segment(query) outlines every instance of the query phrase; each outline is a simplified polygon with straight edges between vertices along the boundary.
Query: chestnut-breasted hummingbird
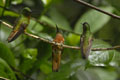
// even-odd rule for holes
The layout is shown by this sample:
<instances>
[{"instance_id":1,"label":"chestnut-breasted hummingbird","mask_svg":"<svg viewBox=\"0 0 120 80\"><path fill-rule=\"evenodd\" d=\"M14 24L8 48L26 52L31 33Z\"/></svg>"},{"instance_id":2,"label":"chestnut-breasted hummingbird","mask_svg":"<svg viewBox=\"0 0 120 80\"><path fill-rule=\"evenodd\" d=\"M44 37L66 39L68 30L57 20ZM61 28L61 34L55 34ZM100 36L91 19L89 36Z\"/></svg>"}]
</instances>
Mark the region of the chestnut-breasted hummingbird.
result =
<instances>
[{"instance_id":1,"label":"chestnut-breasted hummingbird","mask_svg":"<svg viewBox=\"0 0 120 80\"><path fill-rule=\"evenodd\" d=\"M53 41L56 43L60 43L61 45L52 45L52 71L57 72L58 72L60 65L61 60L61 56L63 49L62 43L63 45L64 41L64 38L57 26L56 27L57 31L56 36Z\"/></svg>"}]
</instances>

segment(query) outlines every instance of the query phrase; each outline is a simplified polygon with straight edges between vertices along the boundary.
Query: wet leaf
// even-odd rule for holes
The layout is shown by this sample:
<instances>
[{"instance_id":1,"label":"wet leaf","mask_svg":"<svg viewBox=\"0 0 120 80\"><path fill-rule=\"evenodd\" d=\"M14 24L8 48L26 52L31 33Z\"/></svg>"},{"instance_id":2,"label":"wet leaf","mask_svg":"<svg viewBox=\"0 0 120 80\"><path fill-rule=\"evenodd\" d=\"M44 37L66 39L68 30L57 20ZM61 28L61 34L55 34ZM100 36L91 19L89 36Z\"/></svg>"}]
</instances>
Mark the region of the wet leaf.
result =
<instances>
[{"instance_id":1,"label":"wet leaf","mask_svg":"<svg viewBox=\"0 0 120 80\"><path fill-rule=\"evenodd\" d=\"M114 56L114 50L108 50L104 51L91 51L90 56L89 54L89 58L90 64L91 64L95 66L105 66L110 65L110 63L112 60ZM98 39L94 40L92 47L93 48L107 48L111 47L108 43L101 40L96 40Z\"/></svg>"}]
</instances>

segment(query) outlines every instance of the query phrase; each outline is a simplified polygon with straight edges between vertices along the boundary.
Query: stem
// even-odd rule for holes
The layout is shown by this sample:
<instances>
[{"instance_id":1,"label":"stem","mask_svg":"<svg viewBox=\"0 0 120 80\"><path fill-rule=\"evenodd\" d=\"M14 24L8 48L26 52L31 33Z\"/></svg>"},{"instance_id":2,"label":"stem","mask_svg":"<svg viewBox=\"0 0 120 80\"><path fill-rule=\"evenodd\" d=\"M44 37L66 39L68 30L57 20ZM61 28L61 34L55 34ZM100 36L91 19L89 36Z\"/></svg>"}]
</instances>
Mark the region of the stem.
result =
<instances>
[{"instance_id":1,"label":"stem","mask_svg":"<svg viewBox=\"0 0 120 80\"><path fill-rule=\"evenodd\" d=\"M120 19L120 16L118 16L114 14L107 12L97 7L86 2L81 0L73 0L75 1L90 8L94 9L105 14L117 19Z\"/></svg>"}]
</instances>

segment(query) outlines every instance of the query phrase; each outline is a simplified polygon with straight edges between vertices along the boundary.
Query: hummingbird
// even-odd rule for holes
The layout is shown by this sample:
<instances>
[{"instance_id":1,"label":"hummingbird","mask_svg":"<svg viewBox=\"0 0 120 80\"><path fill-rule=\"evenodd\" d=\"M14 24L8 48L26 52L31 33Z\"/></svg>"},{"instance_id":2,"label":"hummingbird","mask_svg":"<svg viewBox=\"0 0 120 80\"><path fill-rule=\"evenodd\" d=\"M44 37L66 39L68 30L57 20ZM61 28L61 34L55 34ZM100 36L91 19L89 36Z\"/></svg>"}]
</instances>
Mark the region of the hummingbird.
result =
<instances>
[{"instance_id":1,"label":"hummingbird","mask_svg":"<svg viewBox=\"0 0 120 80\"><path fill-rule=\"evenodd\" d=\"M30 21L31 13L32 11L27 7L23 8L23 9L19 17L16 21L13 27L13 29L9 36L7 40L8 42L12 42L13 41L23 33L28 25Z\"/></svg>"},{"instance_id":2,"label":"hummingbird","mask_svg":"<svg viewBox=\"0 0 120 80\"><path fill-rule=\"evenodd\" d=\"M60 43L61 45L52 45L52 71L54 72L58 72L60 65L61 60L61 56L63 49L62 43L63 45L64 41L64 38L57 26L56 27L57 31L56 36L53 41L56 43Z\"/></svg>"},{"instance_id":3,"label":"hummingbird","mask_svg":"<svg viewBox=\"0 0 120 80\"><path fill-rule=\"evenodd\" d=\"M80 45L82 57L84 59L88 59L88 58L92 45L93 38L92 37L92 33L91 33L89 24L86 22L85 22L81 25L83 25L83 30L82 34L80 38Z\"/></svg>"}]
</instances>

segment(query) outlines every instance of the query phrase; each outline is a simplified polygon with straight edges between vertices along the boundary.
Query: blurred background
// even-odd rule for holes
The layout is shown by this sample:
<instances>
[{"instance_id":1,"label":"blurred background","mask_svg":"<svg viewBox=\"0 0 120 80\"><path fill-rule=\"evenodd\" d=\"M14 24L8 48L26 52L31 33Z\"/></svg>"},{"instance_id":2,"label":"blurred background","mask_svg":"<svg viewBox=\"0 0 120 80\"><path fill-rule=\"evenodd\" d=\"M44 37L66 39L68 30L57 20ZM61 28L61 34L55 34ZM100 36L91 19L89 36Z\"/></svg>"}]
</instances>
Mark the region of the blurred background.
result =
<instances>
[{"instance_id":1,"label":"blurred background","mask_svg":"<svg viewBox=\"0 0 120 80\"><path fill-rule=\"evenodd\" d=\"M62 58L60 67L59 72L52 72L52 65L51 61L52 55L52 49L50 44L33 38L23 34L13 42L9 43L6 41L12 29L9 28L1 23L0 26L0 76L12 80L67 80L120 80L120 50L92 51L91 50L90 55L88 59L89 63L85 63L87 62L81 58L81 55L80 50L76 50L65 48L64 49L62 54ZM56 34L56 27L55 29L56 24L58 25L59 29L61 29L63 33L62 33L65 39L65 44L68 45L76 46L80 46L80 35L82 32L82 23L87 22L89 23L92 32L94 37L92 48L108 48L120 44L120 36L119 38L120 32L120 20L116 19L94 10L80 4L72 0L0 0L0 20L4 21L13 26L16 20L19 16L21 12L21 11L24 7L28 7L31 8L32 12L32 18L30 19L30 23L28 27L27 28L27 32L31 33L51 41L53 40ZM120 15L120 0L84 0L84 1L94 5L108 12L118 15Z\"/></svg>"}]
</instances>

